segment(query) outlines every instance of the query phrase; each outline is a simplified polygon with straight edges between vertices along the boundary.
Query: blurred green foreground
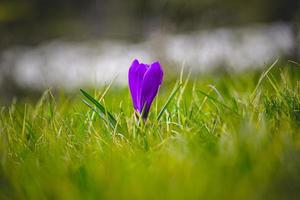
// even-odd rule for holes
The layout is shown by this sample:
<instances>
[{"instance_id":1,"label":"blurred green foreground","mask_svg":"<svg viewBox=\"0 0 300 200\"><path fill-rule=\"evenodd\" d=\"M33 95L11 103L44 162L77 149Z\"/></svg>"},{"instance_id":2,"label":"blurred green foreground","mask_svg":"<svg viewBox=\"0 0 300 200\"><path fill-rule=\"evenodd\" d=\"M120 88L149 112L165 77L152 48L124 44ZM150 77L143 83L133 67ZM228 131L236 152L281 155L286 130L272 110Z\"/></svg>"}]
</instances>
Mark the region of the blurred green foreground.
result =
<instances>
[{"instance_id":1,"label":"blurred green foreground","mask_svg":"<svg viewBox=\"0 0 300 200\"><path fill-rule=\"evenodd\" d=\"M159 121L156 120L157 114L168 98L176 80L166 79L152 108L149 119L144 123L137 123L134 117L130 96L127 88L118 88L112 87L105 93L106 88L88 91L96 98L115 116L119 128L112 129L104 121L82 102L80 92L75 95L68 95L61 93L52 93L50 89L44 93L38 102L22 99L14 101L8 106L2 106L0 116L0 199L298 199L300 194L300 69L298 65L288 66L276 64L274 68L260 72L250 71L239 74L221 73L217 75L201 75L189 78L185 75L179 78L183 85L170 103Z\"/></svg>"}]
</instances>

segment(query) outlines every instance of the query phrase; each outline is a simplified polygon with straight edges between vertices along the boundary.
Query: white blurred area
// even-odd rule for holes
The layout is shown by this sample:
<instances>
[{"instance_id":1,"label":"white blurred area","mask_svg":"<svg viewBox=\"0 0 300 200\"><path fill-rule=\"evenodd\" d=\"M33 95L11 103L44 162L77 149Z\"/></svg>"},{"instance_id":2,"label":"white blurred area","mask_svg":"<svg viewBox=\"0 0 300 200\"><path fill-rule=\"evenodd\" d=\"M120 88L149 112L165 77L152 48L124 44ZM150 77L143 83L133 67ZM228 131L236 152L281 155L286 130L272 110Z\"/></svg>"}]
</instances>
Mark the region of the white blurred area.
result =
<instances>
[{"instance_id":1,"label":"white blurred area","mask_svg":"<svg viewBox=\"0 0 300 200\"><path fill-rule=\"evenodd\" d=\"M240 70L246 69L250 67L261 68L281 57L290 53L294 43L290 26L286 24L273 24L271 25L258 25L234 29L222 28L178 35L162 33L151 34L145 42L133 44L121 41L102 41L70 42L57 40L41 44L36 47L13 47L5 50L0 56L0 84L3 75L10 76L20 87L28 87L36 89L43 89L49 87L57 87L67 89L73 89L81 87L85 85L100 85L108 83L115 79L115 84L120 85L127 84L127 71L129 66L134 58L138 58L140 61L148 63L154 60L160 60L164 66L175 70L181 67L183 63L193 71L198 72L209 71L216 67L225 67Z\"/></svg>"}]
</instances>

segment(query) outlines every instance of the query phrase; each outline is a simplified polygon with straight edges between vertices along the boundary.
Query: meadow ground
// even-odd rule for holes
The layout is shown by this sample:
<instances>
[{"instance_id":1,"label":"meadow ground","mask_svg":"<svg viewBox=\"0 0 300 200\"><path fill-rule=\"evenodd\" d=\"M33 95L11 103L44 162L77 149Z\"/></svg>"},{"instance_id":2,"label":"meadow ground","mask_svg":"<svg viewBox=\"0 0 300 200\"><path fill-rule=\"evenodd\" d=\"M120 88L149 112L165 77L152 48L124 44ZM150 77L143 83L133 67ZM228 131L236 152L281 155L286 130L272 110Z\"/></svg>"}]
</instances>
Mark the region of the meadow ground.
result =
<instances>
[{"instance_id":1,"label":"meadow ground","mask_svg":"<svg viewBox=\"0 0 300 200\"><path fill-rule=\"evenodd\" d=\"M217 74L192 76L184 75L178 76L178 80L166 77L158 96L154 102L148 120L144 122L135 118L127 86L120 88L113 85L96 89L87 90L89 94L99 100L100 104L96 105L79 91L75 94L46 90L38 101L26 98L17 99L9 105L1 107L0 122L0 199L298 199L300 194L300 67L296 64L277 64L260 71L251 70L238 73L221 72Z\"/></svg>"}]
</instances>

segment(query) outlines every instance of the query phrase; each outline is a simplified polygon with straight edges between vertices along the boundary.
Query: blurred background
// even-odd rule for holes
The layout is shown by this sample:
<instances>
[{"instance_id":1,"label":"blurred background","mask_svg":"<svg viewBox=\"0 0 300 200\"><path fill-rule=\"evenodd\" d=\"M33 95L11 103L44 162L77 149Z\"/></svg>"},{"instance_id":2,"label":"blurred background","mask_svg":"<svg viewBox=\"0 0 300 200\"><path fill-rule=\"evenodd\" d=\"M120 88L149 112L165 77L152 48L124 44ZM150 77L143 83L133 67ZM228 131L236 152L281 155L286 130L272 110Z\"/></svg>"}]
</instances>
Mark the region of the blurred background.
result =
<instances>
[{"instance_id":1,"label":"blurred background","mask_svg":"<svg viewBox=\"0 0 300 200\"><path fill-rule=\"evenodd\" d=\"M150 62L154 60L160 60L166 71L173 72L184 66L196 73L212 73L221 68L225 70L238 72L247 69L264 67L278 58L288 59L298 61L299 57L299 38L300 0L253 0L248 2L240 0L138 0L0 0L0 86L2 98L11 98L15 96L26 94L30 91L41 91L48 87L59 88L67 91L71 91L87 85L98 86L109 82L115 79L115 85L123 85L127 83L127 70L133 59L137 58L143 62Z\"/></svg>"}]
</instances>

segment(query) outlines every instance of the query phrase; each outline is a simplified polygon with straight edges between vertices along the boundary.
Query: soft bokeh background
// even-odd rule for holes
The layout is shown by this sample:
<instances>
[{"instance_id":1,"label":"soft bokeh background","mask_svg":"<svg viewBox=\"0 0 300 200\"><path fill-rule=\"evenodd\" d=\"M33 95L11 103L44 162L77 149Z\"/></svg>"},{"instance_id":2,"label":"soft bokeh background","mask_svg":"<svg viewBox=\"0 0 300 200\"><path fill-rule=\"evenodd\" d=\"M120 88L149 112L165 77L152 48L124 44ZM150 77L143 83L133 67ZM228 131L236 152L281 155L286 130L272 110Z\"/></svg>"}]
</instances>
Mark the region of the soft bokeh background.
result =
<instances>
[{"instance_id":1,"label":"soft bokeh background","mask_svg":"<svg viewBox=\"0 0 300 200\"><path fill-rule=\"evenodd\" d=\"M115 84L126 85L127 70L133 58L137 58L144 62L150 62L154 60L160 60L167 72L171 73L184 66L198 73L214 73L218 69L241 71L250 68L260 68L264 67L278 58L297 61L299 57L299 24L300 4L298 0L254 0L247 2L240 0L141 0L25 0L0 0L0 85L2 98L9 99L15 96L29 95L29 91L41 91L49 87L73 91L86 85L102 85L115 79Z\"/></svg>"}]
</instances>

